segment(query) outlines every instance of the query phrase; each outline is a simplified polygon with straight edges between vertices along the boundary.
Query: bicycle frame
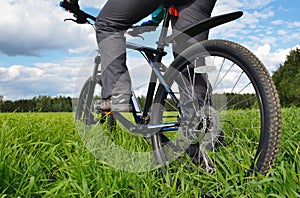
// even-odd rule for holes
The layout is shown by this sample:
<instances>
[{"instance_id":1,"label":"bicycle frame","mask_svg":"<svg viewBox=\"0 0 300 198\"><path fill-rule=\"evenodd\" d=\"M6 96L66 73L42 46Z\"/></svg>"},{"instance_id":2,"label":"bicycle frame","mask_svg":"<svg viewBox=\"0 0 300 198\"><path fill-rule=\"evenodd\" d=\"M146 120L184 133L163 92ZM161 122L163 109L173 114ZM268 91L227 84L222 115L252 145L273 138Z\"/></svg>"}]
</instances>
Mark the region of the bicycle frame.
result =
<instances>
[{"instance_id":1,"label":"bicycle frame","mask_svg":"<svg viewBox=\"0 0 300 198\"><path fill-rule=\"evenodd\" d=\"M153 135L159 131L171 131L178 130L179 123L153 124L149 124L149 113L154 97L155 89L157 85L157 82L161 83L180 111L180 108L178 104L178 100L173 92L167 84L160 71L166 71L166 67L161 63L162 59L167 53L164 51L165 47L175 39L179 41L186 38L186 36L193 37L198 34L217 26L231 21L241 17L243 13L240 11L222 15L210 18L191 25L183 29L182 32L173 34L167 37L167 34L171 18L171 15L169 11L171 5L165 5L166 11L163 19L163 23L159 38L156 43L157 45L156 49L131 43L126 43L126 48L138 51L144 56L152 70L148 87L144 109L142 110L133 91L132 93L131 103L133 107L133 116L137 125L133 125L132 123L122 116L120 112L113 112L116 119L117 119L129 130L134 133L140 133L144 136L149 136ZM95 64L92 76L92 80L97 80L96 77L101 71L99 71L100 59L99 54L95 59Z\"/></svg>"}]
</instances>

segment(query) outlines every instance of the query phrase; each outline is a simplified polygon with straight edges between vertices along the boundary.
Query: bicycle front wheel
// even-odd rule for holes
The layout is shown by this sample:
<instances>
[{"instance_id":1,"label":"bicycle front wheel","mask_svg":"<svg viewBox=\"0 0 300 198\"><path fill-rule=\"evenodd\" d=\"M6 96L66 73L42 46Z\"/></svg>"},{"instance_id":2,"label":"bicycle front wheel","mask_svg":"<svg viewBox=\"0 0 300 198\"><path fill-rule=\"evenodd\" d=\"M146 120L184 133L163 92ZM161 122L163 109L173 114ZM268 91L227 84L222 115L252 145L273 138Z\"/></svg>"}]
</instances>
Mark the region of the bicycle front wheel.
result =
<instances>
[{"instance_id":1,"label":"bicycle front wheel","mask_svg":"<svg viewBox=\"0 0 300 198\"><path fill-rule=\"evenodd\" d=\"M221 40L207 40L194 45L187 49L175 59L164 76L174 95L168 93L164 85L160 85L154 101L155 105L153 109L151 118L153 123L179 122L179 127L177 132L161 132L152 137L153 148L158 163L164 163L180 156L178 151L184 151L200 169L217 175L222 174L240 175L246 171L255 171L265 174L274 163L278 152L281 133L281 114L279 100L271 77L259 59L248 50L240 45L229 41ZM174 96L180 101L176 104Z\"/></svg>"},{"instance_id":2,"label":"bicycle front wheel","mask_svg":"<svg viewBox=\"0 0 300 198\"><path fill-rule=\"evenodd\" d=\"M97 101L100 97L102 83L101 82L101 77L102 76L98 75L94 78L96 79L88 78L87 80L83 86L77 103L76 108L75 120L77 121L81 121L84 125L89 126L93 125L97 123L103 123L107 122L108 127L112 129L115 126L116 122L113 116L114 115L110 113L106 114L104 112L100 112L95 109L95 106Z\"/></svg>"}]
</instances>

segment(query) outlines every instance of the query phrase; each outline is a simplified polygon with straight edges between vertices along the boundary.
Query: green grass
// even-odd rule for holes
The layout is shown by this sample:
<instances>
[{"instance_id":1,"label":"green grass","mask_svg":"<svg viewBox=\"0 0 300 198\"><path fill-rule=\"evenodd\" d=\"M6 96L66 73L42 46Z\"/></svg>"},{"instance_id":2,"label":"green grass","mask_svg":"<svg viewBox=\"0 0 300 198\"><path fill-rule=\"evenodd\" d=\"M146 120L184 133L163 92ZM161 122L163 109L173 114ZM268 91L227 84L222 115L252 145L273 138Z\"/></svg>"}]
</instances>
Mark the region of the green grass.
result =
<instances>
[{"instance_id":1,"label":"green grass","mask_svg":"<svg viewBox=\"0 0 300 198\"><path fill-rule=\"evenodd\" d=\"M256 179L245 180L242 173L232 174L228 172L218 175L218 179L213 175L203 172L197 172L180 163L175 162L169 168L167 174L163 175L158 169L146 172L135 173L127 171L115 169L105 163L103 163L88 150L82 141L83 133L77 133L73 118L73 114L69 113L14 113L0 114L0 197L130 197L199 197L204 189L206 194L224 196L231 195L235 197L300 197L300 108L283 109L283 131L280 152L274 168L270 170L267 176L258 175ZM140 137L130 137L125 133L117 133L119 130L107 136L122 144L122 140L126 139L124 147L137 151L151 151L151 146L147 145L147 141ZM178 189L175 182L180 180ZM242 181L238 186L237 180ZM173 183L169 182L172 177Z\"/></svg>"}]
</instances>

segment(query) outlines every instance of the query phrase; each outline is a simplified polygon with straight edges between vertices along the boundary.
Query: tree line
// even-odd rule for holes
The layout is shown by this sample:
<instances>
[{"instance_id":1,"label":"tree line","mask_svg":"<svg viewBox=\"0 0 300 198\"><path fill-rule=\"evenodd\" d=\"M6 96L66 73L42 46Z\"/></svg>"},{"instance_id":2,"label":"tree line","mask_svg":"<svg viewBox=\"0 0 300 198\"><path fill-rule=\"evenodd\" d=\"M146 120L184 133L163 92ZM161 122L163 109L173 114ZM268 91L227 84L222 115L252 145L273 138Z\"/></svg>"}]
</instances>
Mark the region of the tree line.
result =
<instances>
[{"instance_id":1,"label":"tree line","mask_svg":"<svg viewBox=\"0 0 300 198\"><path fill-rule=\"evenodd\" d=\"M277 90L280 100L281 106L286 107L292 106L299 107L300 107L300 49L296 48L298 49L292 50L291 50L284 63L285 64L280 64L279 68L275 71L272 77L273 80Z\"/></svg>"},{"instance_id":2,"label":"tree line","mask_svg":"<svg viewBox=\"0 0 300 198\"><path fill-rule=\"evenodd\" d=\"M72 112L72 99L73 98L69 97L60 96L53 98L49 96L38 96L31 99L25 99L13 101L8 100L6 101L0 101L0 112Z\"/></svg>"},{"instance_id":3,"label":"tree line","mask_svg":"<svg viewBox=\"0 0 300 198\"><path fill-rule=\"evenodd\" d=\"M48 96L38 96L31 99L25 99L13 101L8 100L6 101L0 101L0 112L72 112L73 108L72 107L72 101L76 101L70 97L59 96L54 98ZM255 101L253 98L254 94L214 94L215 105L223 105L224 96L229 103L227 107L233 109L244 109L251 108L255 105ZM174 106L176 106L172 100L168 99L169 100L166 104L165 109L170 111L174 110ZM145 102L145 98L145 96L138 97L139 102L142 108ZM248 101L241 103L239 101Z\"/></svg>"}]
</instances>

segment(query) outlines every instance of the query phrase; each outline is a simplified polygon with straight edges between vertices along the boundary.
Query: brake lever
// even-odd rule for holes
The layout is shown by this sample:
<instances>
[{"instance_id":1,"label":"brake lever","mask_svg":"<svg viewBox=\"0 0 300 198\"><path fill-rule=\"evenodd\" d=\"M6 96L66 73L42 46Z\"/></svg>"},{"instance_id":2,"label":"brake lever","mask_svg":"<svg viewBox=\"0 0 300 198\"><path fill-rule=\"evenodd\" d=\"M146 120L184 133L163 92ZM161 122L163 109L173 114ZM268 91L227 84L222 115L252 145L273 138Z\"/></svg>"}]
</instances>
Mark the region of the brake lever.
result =
<instances>
[{"instance_id":1,"label":"brake lever","mask_svg":"<svg viewBox=\"0 0 300 198\"><path fill-rule=\"evenodd\" d=\"M137 35L139 36L135 36L142 39L143 40L145 40L144 37L141 36L141 35Z\"/></svg>"},{"instance_id":2,"label":"brake lever","mask_svg":"<svg viewBox=\"0 0 300 198\"><path fill-rule=\"evenodd\" d=\"M72 21L76 23L77 23L75 19L69 18L65 19L64 18L64 22L68 21Z\"/></svg>"},{"instance_id":3,"label":"brake lever","mask_svg":"<svg viewBox=\"0 0 300 198\"><path fill-rule=\"evenodd\" d=\"M68 19L64 19L64 22L68 21L72 21L78 24L92 24L87 20L83 20L85 21L80 20L79 21L77 17L76 19L70 18L66 18Z\"/></svg>"}]
</instances>

